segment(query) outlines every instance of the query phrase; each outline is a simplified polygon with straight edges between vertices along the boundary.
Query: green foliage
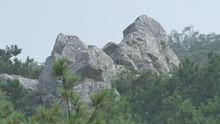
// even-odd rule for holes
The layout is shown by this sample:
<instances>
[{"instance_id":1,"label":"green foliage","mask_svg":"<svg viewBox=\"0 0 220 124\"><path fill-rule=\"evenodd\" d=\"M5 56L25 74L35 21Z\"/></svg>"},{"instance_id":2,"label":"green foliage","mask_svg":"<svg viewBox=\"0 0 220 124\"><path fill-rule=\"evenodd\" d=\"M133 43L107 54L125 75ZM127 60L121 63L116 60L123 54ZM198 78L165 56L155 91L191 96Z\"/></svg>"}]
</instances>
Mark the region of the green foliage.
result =
<instances>
[{"instance_id":1,"label":"green foliage","mask_svg":"<svg viewBox=\"0 0 220 124\"><path fill-rule=\"evenodd\" d=\"M193 26L188 26L190 27L186 27L182 32L172 31L170 35L169 34L169 39L171 47L177 55L180 60L183 61L187 58L191 60L192 62L196 63L201 66L204 66L208 64L208 59L207 54L210 52L220 53L220 34L211 33L209 34L203 34L198 32L193 29Z\"/></svg>"},{"instance_id":2,"label":"green foliage","mask_svg":"<svg viewBox=\"0 0 220 124\"><path fill-rule=\"evenodd\" d=\"M0 79L0 90L3 91L4 95L5 98L13 105L13 109L17 111L22 112L25 116L26 117L30 116L34 111L33 107L36 106L39 102L37 100L38 95L34 93L30 94L27 93L27 90L25 90L18 80L12 80Z\"/></svg>"},{"instance_id":3,"label":"green foliage","mask_svg":"<svg viewBox=\"0 0 220 124\"><path fill-rule=\"evenodd\" d=\"M50 107L52 108L48 108L46 109L45 107L39 106L41 107L37 108L36 113L31 119L33 121L34 119L37 123L42 124L42 123L49 124L53 124L51 123L56 124L61 118L61 112L60 114L59 110L57 106Z\"/></svg>"},{"instance_id":4,"label":"green foliage","mask_svg":"<svg viewBox=\"0 0 220 124\"><path fill-rule=\"evenodd\" d=\"M85 124L103 124L106 122L105 117L105 111L107 111L112 101L108 99L110 95L111 92L107 90L104 90L96 93L91 96L92 105L90 111L86 110L85 106L80 97L73 89L73 87L80 79L78 76L74 75L68 70L67 66L67 62L65 59L61 58L56 61L55 62L53 66L54 73L60 80L62 84L59 88L60 93L61 95L64 99L66 104L67 110L66 114L68 118L68 123L73 124L80 124L78 123Z\"/></svg>"},{"instance_id":5,"label":"green foliage","mask_svg":"<svg viewBox=\"0 0 220 124\"><path fill-rule=\"evenodd\" d=\"M0 121L1 124L26 124L25 121L25 119L22 113L15 111L16 112L12 112L7 118Z\"/></svg>"},{"instance_id":6,"label":"green foliage","mask_svg":"<svg viewBox=\"0 0 220 124\"><path fill-rule=\"evenodd\" d=\"M58 61L57 59L53 65L53 70L55 75L58 76L63 76L67 68L66 60L63 58L59 58Z\"/></svg>"},{"instance_id":7,"label":"green foliage","mask_svg":"<svg viewBox=\"0 0 220 124\"><path fill-rule=\"evenodd\" d=\"M21 50L23 49L18 48L17 45L11 45L10 47L8 46L7 45L5 50L1 49L0 50L1 60L5 60L6 61L11 58L11 57L16 56L21 53Z\"/></svg>"},{"instance_id":8,"label":"green foliage","mask_svg":"<svg viewBox=\"0 0 220 124\"><path fill-rule=\"evenodd\" d=\"M22 49L18 48L17 45L12 45L9 47L10 46L6 46L6 49L0 49L0 73L4 73L11 74L19 75L30 78L38 78L40 73L42 69L42 65L39 64L32 59L28 57L24 63L20 60L15 57L20 54Z\"/></svg>"},{"instance_id":9,"label":"green foliage","mask_svg":"<svg viewBox=\"0 0 220 124\"><path fill-rule=\"evenodd\" d=\"M112 89L107 89L91 94L91 106L86 106L81 97L73 88L81 78L71 73L68 69L66 60L61 58L56 61L53 66L54 74L58 79L60 84L58 90L63 101L63 108L62 110L60 104L52 103L48 106L40 106L35 109L27 108L32 111L33 111L31 115L27 116L24 110L28 110L24 107L29 106L28 100L25 96L26 94L23 88L17 80L2 82L0 79L0 123L3 124L65 124L220 124L220 56L217 54L209 53L206 62L206 66L200 66L197 64L193 64L198 60L191 62L192 58L186 59L181 59L182 63L178 69L170 75L158 75L151 72L138 72L127 70L129 71L122 72L118 80L114 81ZM193 45L203 43L203 40L213 40L213 43L217 43L217 36L213 35L207 36L202 35L197 32L193 32L190 26L183 31L181 35L177 33L172 34L172 40L184 41L184 47L185 51L184 56L193 48L191 41L194 40ZM5 50L0 50L0 62L14 64L16 60L8 61L12 56L15 56L21 52L17 47L12 47ZM120 94L120 98L117 102L114 97L115 88ZM179 43L173 43L183 50L183 46L178 46ZM28 69L23 66L19 69L23 70ZM16 64L16 68L19 67L20 64ZM6 63L5 67L9 68Z\"/></svg>"},{"instance_id":10,"label":"green foliage","mask_svg":"<svg viewBox=\"0 0 220 124\"><path fill-rule=\"evenodd\" d=\"M19 110L23 109L22 107L25 103L24 97L26 93L25 94L25 90L24 90L22 85L20 84L18 80L8 80L4 83L0 83L0 86L2 90L6 93L6 95L8 98L14 105L16 109L21 109Z\"/></svg>"},{"instance_id":11,"label":"green foliage","mask_svg":"<svg viewBox=\"0 0 220 124\"><path fill-rule=\"evenodd\" d=\"M6 118L12 111L13 113L13 106L11 102L7 101L7 100L4 93L1 91L0 92L0 118Z\"/></svg>"},{"instance_id":12,"label":"green foliage","mask_svg":"<svg viewBox=\"0 0 220 124\"><path fill-rule=\"evenodd\" d=\"M23 87L20 84L18 80L12 80L14 81L9 80L0 83L2 90L6 93L0 92L0 123L5 124L13 124L17 123L22 124L66 124L105 124L126 123L130 121L126 118L120 117L115 116L113 117L112 113L106 113L111 111L111 106L115 106L117 108L117 104L114 104L113 94L113 90L109 89L103 90L99 92L93 93L91 96L91 102L92 100L91 108L86 108L85 103L82 102L81 97L73 89L74 84L79 80L79 77L72 74L68 71L66 61L63 59L58 59L53 66L54 70L54 74L56 74L58 79L63 84L59 88L60 94L62 97L67 108L67 110L61 108L60 104L56 104L52 103L48 106L40 106L35 109L33 107L31 111L33 111L31 115L27 116L25 111L21 111L24 107L28 106L28 103L24 102L28 99L23 99L25 94ZM116 120L112 120L114 117Z\"/></svg>"},{"instance_id":13,"label":"green foliage","mask_svg":"<svg viewBox=\"0 0 220 124\"><path fill-rule=\"evenodd\" d=\"M182 102L178 109L178 110L172 117L168 118L168 123L171 124L178 124L176 123L181 124L201 124L202 122L201 113L194 107L190 101L191 100L187 100L183 102Z\"/></svg>"},{"instance_id":14,"label":"green foliage","mask_svg":"<svg viewBox=\"0 0 220 124\"><path fill-rule=\"evenodd\" d=\"M107 112L106 110L107 116L106 115L107 123L112 124L135 124L135 122L133 118L133 113L130 105L128 101L125 97L122 97L119 101L113 104Z\"/></svg>"},{"instance_id":15,"label":"green foliage","mask_svg":"<svg viewBox=\"0 0 220 124\"><path fill-rule=\"evenodd\" d=\"M3 124L23 124L24 119L25 121L23 114L19 112L14 110L13 104L9 101L8 100L5 96L5 95L1 90L0 93L0 123Z\"/></svg>"},{"instance_id":16,"label":"green foliage","mask_svg":"<svg viewBox=\"0 0 220 124\"><path fill-rule=\"evenodd\" d=\"M111 103L111 101L109 101L107 95L108 97L110 92L107 90L103 90L99 92L95 94L94 94L91 96L92 106L94 109L91 113L92 113L88 121L87 120L87 124L99 124L97 123L101 124L105 122L104 115L104 110L108 108Z\"/></svg>"},{"instance_id":17,"label":"green foliage","mask_svg":"<svg viewBox=\"0 0 220 124\"><path fill-rule=\"evenodd\" d=\"M126 77L126 75L115 82L115 86L118 90L121 95L122 99L126 100L121 102L125 102L127 107L126 114L130 113L132 120L137 123L164 124L174 124L178 123L183 124L201 124L199 123L212 124L219 123L220 111L219 105L220 103L219 99L220 89L220 57L216 54L210 53L208 56L208 64L204 67L200 67L192 62L188 60L183 61L179 69L174 72L171 76L160 76L153 74L149 72L141 73L133 73L138 76L131 76L129 73L128 75L133 78ZM121 109L124 111L122 108L118 108Z\"/></svg>"}]
</instances>

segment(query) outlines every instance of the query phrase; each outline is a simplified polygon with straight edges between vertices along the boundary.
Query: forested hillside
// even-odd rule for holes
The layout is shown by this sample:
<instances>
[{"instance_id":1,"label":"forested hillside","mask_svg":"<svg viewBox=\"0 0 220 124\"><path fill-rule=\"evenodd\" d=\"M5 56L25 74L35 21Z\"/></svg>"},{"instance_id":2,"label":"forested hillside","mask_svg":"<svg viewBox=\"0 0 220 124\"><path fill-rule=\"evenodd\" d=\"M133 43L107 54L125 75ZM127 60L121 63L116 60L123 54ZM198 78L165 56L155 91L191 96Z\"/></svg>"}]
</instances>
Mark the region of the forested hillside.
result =
<instances>
[{"instance_id":1,"label":"forested hillside","mask_svg":"<svg viewBox=\"0 0 220 124\"><path fill-rule=\"evenodd\" d=\"M188 26L190 27L186 27L182 32L178 32L175 30L173 30L169 36L169 40L171 47L177 55L179 58L179 59L183 61L184 60L187 58L191 60L193 62L202 66L207 64L208 60L207 54L211 52L218 53L219 55L220 51L220 34L213 33L205 34L199 32L194 30L193 26Z\"/></svg>"},{"instance_id":2,"label":"forested hillside","mask_svg":"<svg viewBox=\"0 0 220 124\"><path fill-rule=\"evenodd\" d=\"M91 105L85 105L79 94L71 88L81 79L76 75L72 75L67 68L68 61L63 58L58 59L53 65L53 73L59 80L61 84L58 88L60 94L64 101L67 101L65 110L60 107L59 103L53 102L47 104L39 103L33 107L33 99L41 99L35 96L39 93L29 95L18 80L6 80L0 79L0 124L220 124L220 55L220 35L216 34L204 34L194 31L192 27L187 27L180 33L173 31L169 38L171 46L179 57L181 61L180 67L173 72L168 74L163 74L159 75L151 71L136 71L127 69L120 73L119 78L112 82L112 88L103 90L90 96L91 100ZM5 73L12 75L12 74L35 79L38 78L43 66L28 57L24 63L15 57L21 53L21 49L14 45L0 50L0 74ZM119 98L115 96L116 89L120 95Z\"/></svg>"},{"instance_id":3,"label":"forested hillside","mask_svg":"<svg viewBox=\"0 0 220 124\"><path fill-rule=\"evenodd\" d=\"M119 107L120 111L125 113L123 115L130 113L133 120L134 118L134 122L140 123L153 124L216 124L220 123L219 115L220 105L219 107L220 98L219 94L220 88L219 78L220 74L220 57L215 54L209 54L207 67L201 68L195 64L187 60L183 62L180 68L170 76L160 76L152 74L148 72L142 73L137 77L135 73L130 73L121 79L115 82L117 88L123 99L125 104L129 107L127 108Z\"/></svg>"}]
</instances>

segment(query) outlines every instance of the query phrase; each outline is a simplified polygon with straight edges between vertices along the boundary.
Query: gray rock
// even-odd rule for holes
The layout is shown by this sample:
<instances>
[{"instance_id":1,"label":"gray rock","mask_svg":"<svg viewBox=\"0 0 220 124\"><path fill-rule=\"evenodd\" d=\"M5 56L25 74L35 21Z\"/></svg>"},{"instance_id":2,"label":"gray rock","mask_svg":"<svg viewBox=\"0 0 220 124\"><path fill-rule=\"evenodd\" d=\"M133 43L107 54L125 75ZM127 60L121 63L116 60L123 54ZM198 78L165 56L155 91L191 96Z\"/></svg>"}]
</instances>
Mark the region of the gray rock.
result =
<instances>
[{"instance_id":1,"label":"gray rock","mask_svg":"<svg viewBox=\"0 0 220 124\"><path fill-rule=\"evenodd\" d=\"M22 76L15 75L1 74L0 73L0 78L2 81L11 80L19 80L20 83L24 88L27 92L33 92L38 91L37 84L38 86L38 80L31 79L22 77Z\"/></svg>"},{"instance_id":2,"label":"gray rock","mask_svg":"<svg viewBox=\"0 0 220 124\"><path fill-rule=\"evenodd\" d=\"M22 98L20 98L22 102L24 99L26 106L27 104L28 108L34 108L38 107L38 105L42 104L41 96L40 94L37 85L38 87L38 80L26 78L21 76L16 75L0 74L0 79L2 84L8 83L7 80L18 80L21 85L21 87L22 85L25 92L25 94L23 94ZM14 93L13 95L15 95Z\"/></svg>"},{"instance_id":3,"label":"gray rock","mask_svg":"<svg viewBox=\"0 0 220 124\"><path fill-rule=\"evenodd\" d=\"M165 31L159 23L153 19L147 16L144 15L137 18L134 23L133 23L129 26L123 31L124 38L123 39L119 45L112 45L112 42L110 45L106 45L103 49L113 60L115 64L119 65L123 65L132 69L133 69L141 71L146 70L152 70L153 72L160 73L167 73L172 71L177 67L179 66L179 60L175 54L169 46L167 36ZM109 49L111 49L111 53L110 54Z\"/></svg>"},{"instance_id":4,"label":"gray rock","mask_svg":"<svg viewBox=\"0 0 220 124\"><path fill-rule=\"evenodd\" d=\"M54 62L57 58L61 57L65 58L68 62L68 66L70 71L81 76L81 80L78 85L73 88L83 97L84 101L89 102L89 95L104 88L110 88L113 80L117 79L117 75L126 68L128 68L140 71L146 70L150 70L155 72L159 74L162 73L167 73L173 71L179 65L179 61L177 57L168 44L167 36L165 31L160 24L153 19L147 16L141 16L136 19L134 23L127 27L123 32L124 37L120 44L116 44L111 42L106 45L102 50L98 48L93 45L88 46L77 37L69 35L61 34L58 35L52 52L50 56L46 60L43 70L40 75L38 88L42 94L46 94L45 99L49 100L54 99L59 100L59 95L56 89L58 85L60 85L56 78L53 74L52 66Z\"/></svg>"},{"instance_id":5,"label":"gray rock","mask_svg":"<svg viewBox=\"0 0 220 124\"><path fill-rule=\"evenodd\" d=\"M47 59L44 67L41 73L39 78L39 82L40 82L38 86L40 91L44 94L47 94L46 100L51 98L51 96L59 96L57 93L57 86L60 85L57 81L55 76L53 74L52 66L56 59L60 57L64 58L68 61L68 65L69 69L72 73L78 74L81 78L79 85L77 85L74 89L79 92L82 96L85 96L85 94L89 94L93 92L104 88L108 88L111 81L115 79L116 72L116 68L111 58L104 52L100 49L94 46L90 45L88 46L83 43L80 39L75 36L60 34L59 34L56 40L53 50L51 54Z\"/></svg>"},{"instance_id":6,"label":"gray rock","mask_svg":"<svg viewBox=\"0 0 220 124\"><path fill-rule=\"evenodd\" d=\"M78 74L83 78L88 78L93 79L97 81L111 82L114 78L115 73L116 69L111 58L104 52L98 48L94 47L88 47L87 52L82 52L80 56L77 60L77 63L71 64L70 68L74 73Z\"/></svg>"},{"instance_id":7,"label":"gray rock","mask_svg":"<svg viewBox=\"0 0 220 124\"><path fill-rule=\"evenodd\" d=\"M78 83L80 84L76 86L73 89L80 94L81 94L82 98L81 96L83 102L89 104L91 103L90 96L90 95L99 91L102 89L110 89L111 87L111 86L110 82L102 82L91 79L90 79L86 78L88 79L84 79Z\"/></svg>"},{"instance_id":8,"label":"gray rock","mask_svg":"<svg viewBox=\"0 0 220 124\"><path fill-rule=\"evenodd\" d=\"M102 49L107 55L112 56L112 55L114 52L118 47L118 45L112 42L110 42L106 44Z\"/></svg>"}]
</instances>

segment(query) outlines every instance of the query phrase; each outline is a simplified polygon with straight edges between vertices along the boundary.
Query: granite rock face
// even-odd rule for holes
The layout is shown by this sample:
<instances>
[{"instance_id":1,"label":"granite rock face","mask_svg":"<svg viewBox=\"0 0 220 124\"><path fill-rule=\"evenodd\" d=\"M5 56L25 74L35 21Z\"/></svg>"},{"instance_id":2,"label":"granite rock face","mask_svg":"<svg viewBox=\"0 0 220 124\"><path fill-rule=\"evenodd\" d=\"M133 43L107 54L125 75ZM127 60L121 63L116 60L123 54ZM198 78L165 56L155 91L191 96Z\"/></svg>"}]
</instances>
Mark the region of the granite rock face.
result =
<instances>
[{"instance_id":1,"label":"granite rock face","mask_svg":"<svg viewBox=\"0 0 220 124\"><path fill-rule=\"evenodd\" d=\"M116 68L113 61L112 60L107 54L100 49L94 46L90 45L88 46L83 43L78 37L69 35L59 34L56 40L56 41L55 45L51 54L52 55L47 58L45 65L39 78L39 82L40 82L38 86L40 91L44 94L52 94L57 95L57 91L56 91L58 84L54 75L53 74L52 66L56 59L60 57L62 57L66 59L68 63L69 70L73 73L74 73L80 76L82 80L79 83L74 89L79 92L82 96L86 96L86 94L90 94L98 90L105 88L109 88L110 84L111 81L115 79L116 72Z\"/></svg>"},{"instance_id":2,"label":"granite rock face","mask_svg":"<svg viewBox=\"0 0 220 124\"><path fill-rule=\"evenodd\" d=\"M171 72L176 68L177 68L180 62L175 54L169 46L166 32L158 22L151 18L144 15L139 17L129 26L123 31L124 39L118 44L116 44L111 42L101 49L91 45L87 45L83 42L76 36L61 34L58 35L52 52L50 56L46 60L45 65L43 69L39 78L39 83L38 87L41 93L49 94L47 98L56 98L57 94L57 87L59 84L53 74L52 66L56 59L60 57L64 58L68 61L68 65L69 69L72 73L78 74L81 78L80 83L73 88L78 92L88 101L88 96L94 92L98 91L104 88L111 88L111 82L117 78L117 74L126 67L132 69L140 71L146 70L150 70L159 74L163 74Z\"/></svg>"},{"instance_id":3,"label":"granite rock face","mask_svg":"<svg viewBox=\"0 0 220 124\"><path fill-rule=\"evenodd\" d=\"M159 23L150 17L144 15L139 17L130 25L123 31L124 38L123 39L118 45L111 43L107 44L103 49L113 60L115 64L119 65L123 65L129 67L129 68L142 71L143 70L151 70L159 74L162 73L166 73L170 72L174 69L179 66L179 60L175 54L169 46L168 43L167 35L165 31Z\"/></svg>"}]
</instances>

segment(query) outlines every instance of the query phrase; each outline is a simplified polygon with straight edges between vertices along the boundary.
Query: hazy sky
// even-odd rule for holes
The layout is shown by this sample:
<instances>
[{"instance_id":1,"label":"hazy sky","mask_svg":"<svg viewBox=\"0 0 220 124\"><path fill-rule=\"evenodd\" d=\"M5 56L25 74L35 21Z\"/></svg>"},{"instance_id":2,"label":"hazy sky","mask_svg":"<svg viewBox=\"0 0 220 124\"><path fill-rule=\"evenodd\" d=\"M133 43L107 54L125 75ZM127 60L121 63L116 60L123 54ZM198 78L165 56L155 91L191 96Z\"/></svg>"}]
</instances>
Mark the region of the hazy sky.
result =
<instances>
[{"instance_id":1,"label":"hazy sky","mask_svg":"<svg viewBox=\"0 0 220 124\"><path fill-rule=\"evenodd\" d=\"M212 32L220 33L220 0L0 0L0 48L3 48L7 45L16 44L23 49L22 54L19 58L26 58L26 56L30 56L41 62L44 62L46 57L49 56L54 44L57 34L62 33L76 35L82 40L88 44L93 44L101 47L108 42L112 41L117 43L121 41L123 29L135 20L139 16L144 14L152 17L161 23L161 24L168 33L173 29L182 30L185 26L194 25L195 28L202 32L207 33Z\"/></svg>"}]
</instances>

